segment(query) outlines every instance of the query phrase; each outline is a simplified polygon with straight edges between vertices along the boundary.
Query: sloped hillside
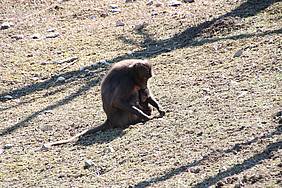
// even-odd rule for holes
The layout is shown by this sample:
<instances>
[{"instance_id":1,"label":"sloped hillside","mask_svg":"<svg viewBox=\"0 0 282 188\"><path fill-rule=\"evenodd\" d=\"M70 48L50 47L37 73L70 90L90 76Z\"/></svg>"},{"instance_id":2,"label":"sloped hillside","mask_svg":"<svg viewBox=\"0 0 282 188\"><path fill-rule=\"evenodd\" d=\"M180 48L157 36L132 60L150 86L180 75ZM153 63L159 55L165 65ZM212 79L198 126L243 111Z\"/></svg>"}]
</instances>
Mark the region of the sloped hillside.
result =
<instances>
[{"instance_id":1,"label":"sloped hillside","mask_svg":"<svg viewBox=\"0 0 282 188\"><path fill-rule=\"evenodd\" d=\"M282 45L282 3L278 0L196 0L190 3L165 0L151 1L62 0L57 1L45 0L23 0L19 1L1 0L0 5L0 47L0 187L172 187L282 187L282 181ZM111 130L80 138L77 142L44 150L40 147L45 143L67 138L88 128L102 124L106 117L102 109L100 94L100 82L111 64L127 58L147 58L152 62L155 75L150 81L149 85L154 95L164 107L166 114L163 118L154 119L144 124L134 125L124 130Z\"/></svg>"}]
</instances>

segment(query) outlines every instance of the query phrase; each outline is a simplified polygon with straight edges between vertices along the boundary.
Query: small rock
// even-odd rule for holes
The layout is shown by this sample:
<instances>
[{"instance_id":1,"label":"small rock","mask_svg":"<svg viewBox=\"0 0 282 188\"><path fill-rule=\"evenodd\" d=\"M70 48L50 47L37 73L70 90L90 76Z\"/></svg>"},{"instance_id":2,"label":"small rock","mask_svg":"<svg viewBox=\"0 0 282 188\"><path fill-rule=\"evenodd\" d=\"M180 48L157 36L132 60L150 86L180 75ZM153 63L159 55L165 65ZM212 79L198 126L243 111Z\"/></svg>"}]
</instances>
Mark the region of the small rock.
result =
<instances>
[{"instance_id":1,"label":"small rock","mask_svg":"<svg viewBox=\"0 0 282 188\"><path fill-rule=\"evenodd\" d=\"M12 38L18 40L20 40L24 38L24 35L15 35L10 38Z\"/></svg>"},{"instance_id":2,"label":"small rock","mask_svg":"<svg viewBox=\"0 0 282 188\"><path fill-rule=\"evenodd\" d=\"M0 27L1 30L9 29L11 27L15 25L11 22L3 22Z\"/></svg>"},{"instance_id":3,"label":"small rock","mask_svg":"<svg viewBox=\"0 0 282 188\"><path fill-rule=\"evenodd\" d=\"M248 92L249 91L242 91L240 95L237 96L237 98L240 98L245 96Z\"/></svg>"},{"instance_id":4,"label":"small rock","mask_svg":"<svg viewBox=\"0 0 282 188\"><path fill-rule=\"evenodd\" d=\"M33 39L39 39L41 37L40 34L34 34L30 37Z\"/></svg>"},{"instance_id":5,"label":"small rock","mask_svg":"<svg viewBox=\"0 0 282 188\"><path fill-rule=\"evenodd\" d=\"M117 28L118 27L121 27L125 25L121 20L118 20L116 23Z\"/></svg>"},{"instance_id":6,"label":"small rock","mask_svg":"<svg viewBox=\"0 0 282 188\"><path fill-rule=\"evenodd\" d=\"M224 186L224 183L221 181L219 181L216 185L216 186L214 187L219 188Z\"/></svg>"},{"instance_id":7,"label":"small rock","mask_svg":"<svg viewBox=\"0 0 282 188\"><path fill-rule=\"evenodd\" d=\"M94 165L93 161L89 159L85 161L84 164L84 168L86 169Z\"/></svg>"},{"instance_id":8,"label":"small rock","mask_svg":"<svg viewBox=\"0 0 282 188\"><path fill-rule=\"evenodd\" d=\"M159 1L158 0L155 4L156 7L160 7L164 4L162 3Z\"/></svg>"},{"instance_id":9,"label":"small rock","mask_svg":"<svg viewBox=\"0 0 282 188\"><path fill-rule=\"evenodd\" d=\"M112 4L110 5L111 9L118 9L118 5L114 4Z\"/></svg>"},{"instance_id":10,"label":"small rock","mask_svg":"<svg viewBox=\"0 0 282 188\"><path fill-rule=\"evenodd\" d=\"M159 14L158 13L157 11L152 11L151 16L155 16Z\"/></svg>"},{"instance_id":11,"label":"small rock","mask_svg":"<svg viewBox=\"0 0 282 188\"><path fill-rule=\"evenodd\" d=\"M139 31L145 28L148 24L145 22L135 25L134 29L135 31Z\"/></svg>"},{"instance_id":12,"label":"small rock","mask_svg":"<svg viewBox=\"0 0 282 188\"><path fill-rule=\"evenodd\" d=\"M233 56L233 58L239 57L243 54L243 50L241 49L237 51Z\"/></svg>"},{"instance_id":13,"label":"small rock","mask_svg":"<svg viewBox=\"0 0 282 188\"><path fill-rule=\"evenodd\" d=\"M105 154L106 153L113 153L115 150L110 146L104 149Z\"/></svg>"},{"instance_id":14,"label":"small rock","mask_svg":"<svg viewBox=\"0 0 282 188\"><path fill-rule=\"evenodd\" d=\"M196 174L200 172L200 169L198 168L192 168L189 170L191 173L195 173Z\"/></svg>"},{"instance_id":15,"label":"small rock","mask_svg":"<svg viewBox=\"0 0 282 188\"><path fill-rule=\"evenodd\" d=\"M125 0L125 3L132 3L136 0Z\"/></svg>"},{"instance_id":16,"label":"small rock","mask_svg":"<svg viewBox=\"0 0 282 188\"><path fill-rule=\"evenodd\" d=\"M13 147L15 145L11 144L5 144L3 148L4 149L9 149Z\"/></svg>"},{"instance_id":17,"label":"small rock","mask_svg":"<svg viewBox=\"0 0 282 188\"><path fill-rule=\"evenodd\" d=\"M185 4L186 3L193 3L195 1L193 0L183 0Z\"/></svg>"},{"instance_id":18,"label":"small rock","mask_svg":"<svg viewBox=\"0 0 282 188\"><path fill-rule=\"evenodd\" d=\"M57 78L56 82L64 82L66 79L62 76L61 76Z\"/></svg>"},{"instance_id":19,"label":"small rock","mask_svg":"<svg viewBox=\"0 0 282 188\"><path fill-rule=\"evenodd\" d=\"M202 136L203 134L203 132L199 132L198 134L197 132L197 136Z\"/></svg>"},{"instance_id":20,"label":"small rock","mask_svg":"<svg viewBox=\"0 0 282 188\"><path fill-rule=\"evenodd\" d=\"M234 187L235 188L241 188L242 187L241 183L236 183Z\"/></svg>"},{"instance_id":21,"label":"small rock","mask_svg":"<svg viewBox=\"0 0 282 188\"><path fill-rule=\"evenodd\" d=\"M94 21L98 19L95 17L97 16L93 15L89 17L91 18L90 19Z\"/></svg>"},{"instance_id":22,"label":"small rock","mask_svg":"<svg viewBox=\"0 0 282 188\"><path fill-rule=\"evenodd\" d=\"M109 14L106 12L104 11L100 13L100 17L103 17L104 18L108 16Z\"/></svg>"},{"instance_id":23,"label":"small rock","mask_svg":"<svg viewBox=\"0 0 282 188\"><path fill-rule=\"evenodd\" d=\"M120 13L121 11L121 10L117 8L115 9L110 9L110 12L115 13Z\"/></svg>"},{"instance_id":24,"label":"small rock","mask_svg":"<svg viewBox=\"0 0 282 188\"><path fill-rule=\"evenodd\" d=\"M153 0L148 0L146 4L147 5L151 6L152 4L153 6Z\"/></svg>"},{"instance_id":25,"label":"small rock","mask_svg":"<svg viewBox=\"0 0 282 188\"><path fill-rule=\"evenodd\" d=\"M51 33L47 35L46 34L46 38L55 38L61 35L59 34L61 33L56 32L52 32L54 33Z\"/></svg>"},{"instance_id":26,"label":"small rock","mask_svg":"<svg viewBox=\"0 0 282 188\"><path fill-rule=\"evenodd\" d=\"M175 0L171 0L169 3L169 6L180 6L182 3L179 1Z\"/></svg>"},{"instance_id":27,"label":"small rock","mask_svg":"<svg viewBox=\"0 0 282 188\"><path fill-rule=\"evenodd\" d=\"M55 29L54 28L51 28L47 29L47 32L55 32Z\"/></svg>"},{"instance_id":28,"label":"small rock","mask_svg":"<svg viewBox=\"0 0 282 188\"><path fill-rule=\"evenodd\" d=\"M0 150L0 155L4 153L4 151L1 147Z\"/></svg>"},{"instance_id":29,"label":"small rock","mask_svg":"<svg viewBox=\"0 0 282 188\"><path fill-rule=\"evenodd\" d=\"M106 66L110 64L110 63L105 60L101 60L97 63L101 65L106 65Z\"/></svg>"},{"instance_id":30,"label":"small rock","mask_svg":"<svg viewBox=\"0 0 282 188\"><path fill-rule=\"evenodd\" d=\"M9 95L7 95L3 97L4 99L9 100L13 99L13 96Z\"/></svg>"},{"instance_id":31,"label":"small rock","mask_svg":"<svg viewBox=\"0 0 282 188\"><path fill-rule=\"evenodd\" d=\"M83 71L87 68L84 67L81 67L80 66L79 71Z\"/></svg>"},{"instance_id":32,"label":"small rock","mask_svg":"<svg viewBox=\"0 0 282 188\"><path fill-rule=\"evenodd\" d=\"M127 54L128 55L132 55L134 53L132 51L128 51Z\"/></svg>"},{"instance_id":33,"label":"small rock","mask_svg":"<svg viewBox=\"0 0 282 188\"><path fill-rule=\"evenodd\" d=\"M43 144L41 148L40 147L40 151L47 151L52 147L48 144Z\"/></svg>"}]
</instances>

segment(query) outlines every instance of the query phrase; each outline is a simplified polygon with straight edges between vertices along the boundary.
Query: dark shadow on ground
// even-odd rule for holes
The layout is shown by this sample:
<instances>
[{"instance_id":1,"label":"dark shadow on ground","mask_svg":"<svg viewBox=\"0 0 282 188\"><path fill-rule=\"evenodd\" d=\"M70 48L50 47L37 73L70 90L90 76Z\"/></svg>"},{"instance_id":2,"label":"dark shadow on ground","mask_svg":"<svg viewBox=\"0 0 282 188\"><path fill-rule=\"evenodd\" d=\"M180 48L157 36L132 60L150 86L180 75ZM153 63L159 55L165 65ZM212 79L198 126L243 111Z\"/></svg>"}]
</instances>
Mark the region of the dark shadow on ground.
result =
<instances>
[{"instance_id":1,"label":"dark shadow on ground","mask_svg":"<svg viewBox=\"0 0 282 188\"><path fill-rule=\"evenodd\" d=\"M46 112L44 111L52 110L58 107L66 104L70 102L74 99L78 97L86 92L99 83L99 79L95 79L88 81L84 86L80 88L75 92L64 98L65 99L60 100L54 104L48 106L39 111L35 112L23 120L10 127L4 129L0 131L0 136L5 136L3 135L9 134L14 131L22 127L23 127L27 126L28 122L39 115L40 114Z\"/></svg>"},{"instance_id":2,"label":"dark shadow on ground","mask_svg":"<svg viewBox=\"0 0 282 188\"><path fill-rule=\"evenodd\" d=\"M214 19L210 21L206 21L193 27L189 28L183 32L169 39L154 42L153 40L150 40L150 43L154 43L154 45L149 45L143 50L135 52L131 55L124 55L116 57L107 61L110 63L114 63L124 59L133 58L147 58L156 56L162 53L171 51L178 48L183 48L189 46L202 45L209 42L214 42L219 40L228 39L228 37L215 39L206 39L196 42L192 39L196 37L205 29L210 27L218 21L227 17L245 17L252 16L262 11L274 3L279 1L277 0L248 0L237 8L230 12L224 15ZM65 98L54 104L50 105L39 111L35 112L23 120L10 127L6 128L0 132L0 137L8 134L21 127L27 126L27 123L37 116L41 113L47 110L51 110L57 107L68 103L72 101L73 99L78 97L95 85L97 85L97 81L90 76L88 76L88 72L82 71L77 70L59 74L47 80L26 86L21 88L6 92L0 94L0 101L5 101L5 95L11 95L14 99L31 94L34 92L70 83L82 77L87 77L82 79L87 83L69 96ZM99 69L99 65L92 65L84 68L89 71L95 71ZM233 36L229 39L241 39L245 37L251 37L257 34L250 35L246 34L246 35ZM261 34L262 36L268 34L281 33L281 29L267 32ZM64 82L56 82L57 78L62 76L67 80ZM104 68L108 66L103 64Z\"/></svg>"},{"instance_id":3,"label":"dark shadow on ground","mask_svg":"<svg viewBox=\"0 0 282 188\"><path fill-rule=\"evenodd\" d=\"M119 137L121 137L125 134L124 133L123 129L110 129L106 131L101 131L94 133L82 135L75 144L75 145L79 145L88 146L92 145L96 143L100 144L103 143L108 143Z\"/></svg>"},{"instance_id":4,"label":"dark shadow on ground","mask_svg":"<svg viewBox=\"0 0 282 188\"><path fill-rule=\"evenodd\" d=\"M205 188L214 185L219 181L225 178L233 175L238 174L253 167L263 160L269 159L272 155L272 153L280 149L282 149L282 141L279 141L268 145L265 150L261 153L254 155L254 156L247 159L243 162L239 164L237 164L232 167L213 176L206 179L200 183L197 184L193 187L198 188Z\"/></svg>"},{"instance_id":5,"label":"dark shadow on ground","mask_svg":"<svg viewBox=\"0 0 282 188\"><path fill-rule=\"evenodd\" d=\"M257 137L249 141L241 143L236 144L231 148L223 150L217 150L202 157L202 159L196 160L190 163L171 170L167 172L163 175L158 177L154 177L150 179L142 181L133 186L135 188L142 188L151 186L153 184L160 182L165 181L171 178L189 170L189 168L195 167L203 163L208 161L211 157L216 156L217 159L224 155L224 153L237 152L242 151L244 146L253 144L259 141L264 139L273 137L275 135L282 135L282 125L281 125L277 126L275 131L268 133L264 134L263 136ZM280 141L275 143L269 144L266 148L262 153L257 154L250 158L245 160L243 163L235 165L231 168L219 173L212 177L206 179L200 183L196 184L195 187L208 187L215 184L222 179L233 175L238 174L254 166L259 162L266 159L275 151L282 148L282 141Z\"/></svg>"}]
</instances>

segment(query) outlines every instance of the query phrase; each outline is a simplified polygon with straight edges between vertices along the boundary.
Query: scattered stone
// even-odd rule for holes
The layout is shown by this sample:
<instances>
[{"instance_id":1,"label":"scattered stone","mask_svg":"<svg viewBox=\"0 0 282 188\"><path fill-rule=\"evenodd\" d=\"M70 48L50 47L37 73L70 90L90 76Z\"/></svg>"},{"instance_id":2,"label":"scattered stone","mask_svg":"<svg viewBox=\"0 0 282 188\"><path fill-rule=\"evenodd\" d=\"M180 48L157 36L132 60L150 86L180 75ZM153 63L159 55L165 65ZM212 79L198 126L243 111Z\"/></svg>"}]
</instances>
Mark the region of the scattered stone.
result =
<instances>
[{"instance_id":1,"label":"scattered stone","mask_svg":"<svg viewBox=\"0 0 282 188\"><path fill-rule=\"evenodd\" d=\"M193 0L183 0L185 4L186 3L193 3L195 1Z\"/></svg>"},{"instance_id":2,"label":"scattered stone","mask_svg":"<svg viewBox=\"0 0 282 188\"><path fill-rule=\"evenodd\" d=\"M51 33L47 35L46 34L46 38L55 38L61 35L59 34L61 33L56 32L52 32L54 33Z\"/></svg>"},{"instance_id":3,"label":"scattered stone","mask_svg":"<svg viewBox=\"0 0 282 188\"><path fill-rule=\"evenodd\" d=\"M74 57L67 58L59 61L55 61L54 63L59 64L67 63L71 63L79 59L77 58L79 57L74 56Z\"/></svg>"},{"instance_id":4,"label":"scattered stone","mask_svg":"<svg viewBox=\"0 0 282 188\"><path fill-rule=\"evenodd\" d=\"M239 94L237 98L240 98L245 96L248 92L249 91L242 91L240 95Z\"/></svg>"},{"instance_id":5,"label":"scattered stone","mask_svg":"<svg viewBox=\"0 0 282 188\"><path fill-rule=\"evenodd\" d=\"M110 63L105 60L100 60L98 63L98 64L103 65L109 65Z\"/></svg>"},{"instance_id":6,"label":"scattered stone","mask_svg":"<svg viewBox=\"0 0 282 188\"><path fill-rule=\"evenodd\" d=\"M121 20L118 20L116 23L116 27L121 27L125 25Z\"/></svg>"},{"instance_id":7,"label":"scattered stone","mask_svg":"<svg viewBox=\"0 0 282 188\"><path fill-rule=\"evenodd\" d=\"M108 146L108 147L104 149L104 153L113 153L115 150L110 146Z\"/></svg>"},{"instance_id":8,"label":"scattered stone","mask_svg":"<svg viewBox=\"0 0 282 188\"><path fill-rule=\"evenodd\" d=\"M110 12L115 13L120 13L121 11L121 10L117 8L115 9L110 9Z\"/></svg>"},{"instance_id":9,"label":"scattered stone","mask_svg":"<svg viewBox=\"0 0 282 188\"><path fill-rule=\"evenodd\" d=\"M13 39L20 40L24 38L24 35L20 35L22 34L19 35L15 35L11 37Z\"/></svg>"},{"instance_id":10,"label":"scattered stone","mask_svg":"<svg viewBox=\"0 0 282 188\"><path fill-rule=\"evenodd\" d=\"M51 28L47 29L47 32L55 32L55 29L54 28Z\"/></svg>"},{"instance_id":11,"label":"scattered stone","mask_svg":"<svg viewBox=\"0 0 282 188\"><path fill-rule=\"evenodd\" d=\"M143 29L147 26L149 25L145 22L143 22L143 23L135 25L134 29L135 31L139 31Z\"/></svg>"},{"instance_id":12,"label":"scattered stone","mask_svg":"<svg viewBox=\"0 0 282 188\"><path fill-rule=\"evenodd\" d=\"M0 150L0 155L4 153L4 151L1 147Z\"/></svg>"},{"instance_id":13,"label":"scattered stone","mask_svg":"<svg viewBox=\"0 0 282 188\"><path fill-rule=\"evenodd\" d=\"M42 36L39 34L34 34L30 37L33 39L38 39Z\"/></svg>"},{"instance_id":14,"label":"scattered stone","mask_svg":"<svg viewBox=\"0 0 282 188\"><path fill-rule=\"evenodd\" d=\"M13 147L15 145L11 144L5 144L3 148L4 149L9 149Z\"/></svg>"},{"instance_id":15,"label":"scattered stone","mask_svg":"<svg viewBox=\"0 0 282 188\"><path fill-rule=\"evenodd\" d=\"M146 4L147 5L151 6L152 4L153 6L153 0L148 0Z\"/></svg>"},{"instance_id":16,"label":"scattered stone","mask_svg":"<svg viewBox=\"0 0 282 188\"><path fill-rule=\"evenodd\" d=\"M152 11L151 16L155 16L159 14L158 13L157 11Z\"/></svg>"},{"instance_id":17,"label":"scattered stone","mask_svg":"<svg viewBox=\"0 0 282 188\"><path fill-rule=\"evenodd\" d=\"M237 51L233 56L233 58L239 57L243 54L243 50L241 49Z\"/></svg>"},{"instance_id":18,"label":"scattered stone","mask_svg":"<svg viewBox=\"0 0 282 188\"><path fill-rule=\"evenodd\" d=\"M196 174L200 172L200 168L191 168L189 171L189 172L194 173Z\"/></svg>"},{"instance_id":19,"label":"scattered stone","mask_svg":"<svg viewBox=\"0 0 282 188\"><path fill-rule=\"evenodd\" d=\"M43 144L41 148L38 150L43 151L47 151L52 147L48 144Z\"/></svg>"},{"instance_id":20,"label":"scattered stone","mask_svg":"<svg viewBox=\"0 0 282 188\"><path fill-rule=\"evenodd\" d=\"M110 5L111 9L118 9L118 5L114 4L112 4Z\"/></svg>"},{"instance_id":21,"label":"scattered stone","mask_svg":"<svg viewBox=\"0 0 282 188\"><path fill-rule=\"evenodd\" d=\"M173 7L180 6L182 3L179 1L175 0L172 0L169 2L169 6L175 6Z\"/></svg>"},{"instance_id":22,"label":"scattered stone","mask_svg":"<svg viewBox=\"0 0 282 188\"><path fill-rule=\"evenodd\" d=\"M4 99L9 100L13 99L13 96L9 95L7 95L3 97Z\"/></svg>"},{"instance_id":23,"label":"scattered stone","mask_svg":"<svg viewBox=\"0 0 282 188\"><path fill-rule=\"evenodd\" d=\"M94 21L98 20L97 19L95 15L91 15L93 16L90 16L90 19Z\"/></svg>"},{"instance_id":24,"label":"scattered stone","mask_svg":"<svg viewBox=\"0 0 282 188\"><path fill-rule=\"evenodd\" d=\"M9 29L11 27L15 25L11 22L3 22L0 27L1 30Z\"/></svg>"},{"instance_id":25,"label":"scattered stone","mask_svg":"<svg viewBox=\"0 0 282 188\"><path fill-rule=\"evenodd\" d=\"M219 181L216 185L216 186L214 187L219 188L224 186L224 183L221 181Z\"/></svg>"},{"instance_id":26,"label":"scattered stone","mask_svg":"<svg viewBox=\"0 0 282 188\"><path fill-rule=\"evenodd\" d=\"M89 159L85 161L84 165L84 169L90 168L90 167L94 165L93 161Z\"/></svg>"},{"instance_id":27,"label":"scattered stone","mask_svg":"<svg viewBox=\"0 0 282 188\"><path fill-rule=\"evenodd\" d=\"M203 132L199 132L198 134L197 132L197 136L202 136L203 134Z\"/></svg>"},{"instance_id":28,"label":"scattered stone","mask_svg":"<svg viewBox=\"0 0 282 188\"><path fill-rule=\"evenodd\" d=\"M66 79L62 76L61 76L57 78L56 82L64 82Z\"/></svg>"},{"instance_id":29,"label":"scattered stone","mask_svg":"<svg viewBox=\"0 0 282 188\"><path fill-rule=\"evenodd\" d=\"M109 14L107 12L103 11L99 14L101 15L99 16L104 18L108 16Z\"/></svg>"},{"instance_id":30,"label":"scattered stone","mask_svg":"<svg viewBox=\"0 0 282 188\"><path fill-rule=\"evenodd\" d=\"M155 4L156 7L160 7L164 4L162 3L159 1L158 0Z\"/></svg>"}]
</instances>

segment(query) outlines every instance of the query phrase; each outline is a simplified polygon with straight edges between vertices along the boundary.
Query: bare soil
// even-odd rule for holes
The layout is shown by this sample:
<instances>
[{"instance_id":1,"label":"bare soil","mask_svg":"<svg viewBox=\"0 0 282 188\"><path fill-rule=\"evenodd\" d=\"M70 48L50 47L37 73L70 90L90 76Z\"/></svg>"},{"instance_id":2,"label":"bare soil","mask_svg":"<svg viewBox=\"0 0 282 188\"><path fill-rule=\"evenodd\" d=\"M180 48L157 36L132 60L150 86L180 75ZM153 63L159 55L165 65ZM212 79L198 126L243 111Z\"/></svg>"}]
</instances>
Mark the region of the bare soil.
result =
<instances>
[{"instance_id":1,"label":"bare soil","mask_svg":"<svg viewBox=\"0 0 282 188\"><path fill-rule=\"evenodd\" d=\"M0 187L210 187L282 187L282 181L282 29L282 3L278 0L197 0L193 3L184 3L177 7L168 6L168 1L162 1L162 6L147 5L145 1L134 1L128 4L121 0L113 1L69 0L60 2L48 0L25 0L19 1L1 0L0 5L0 23L10 21L15 25L0 32ZM127 58L147 58L153 63L155 76L150 80L150 88L166 111L165 117L132 126L124 130L111 130L80 138L77 142L52 148L46 151L40 148L44 143L67 138L88 128L99 125L105 120L100 97L100 81L110 66L106 63L96 63L104 59L110 64ZM51 27L61 35L54 38L46 38ZM121 12L113 13L109 11L111 3L116 3ZM70 57L78 57L77 61L57 63ZM86 160L91 160L94 164L88 168L84 167ZM123 22L124 26L116 26L117 21ZM18 35L23 35L23 39L14 39ZM38 34L38 39L32 39L33 34ZM145 23L144 27L134 28Z\"/></svg>"}]
</instances>

